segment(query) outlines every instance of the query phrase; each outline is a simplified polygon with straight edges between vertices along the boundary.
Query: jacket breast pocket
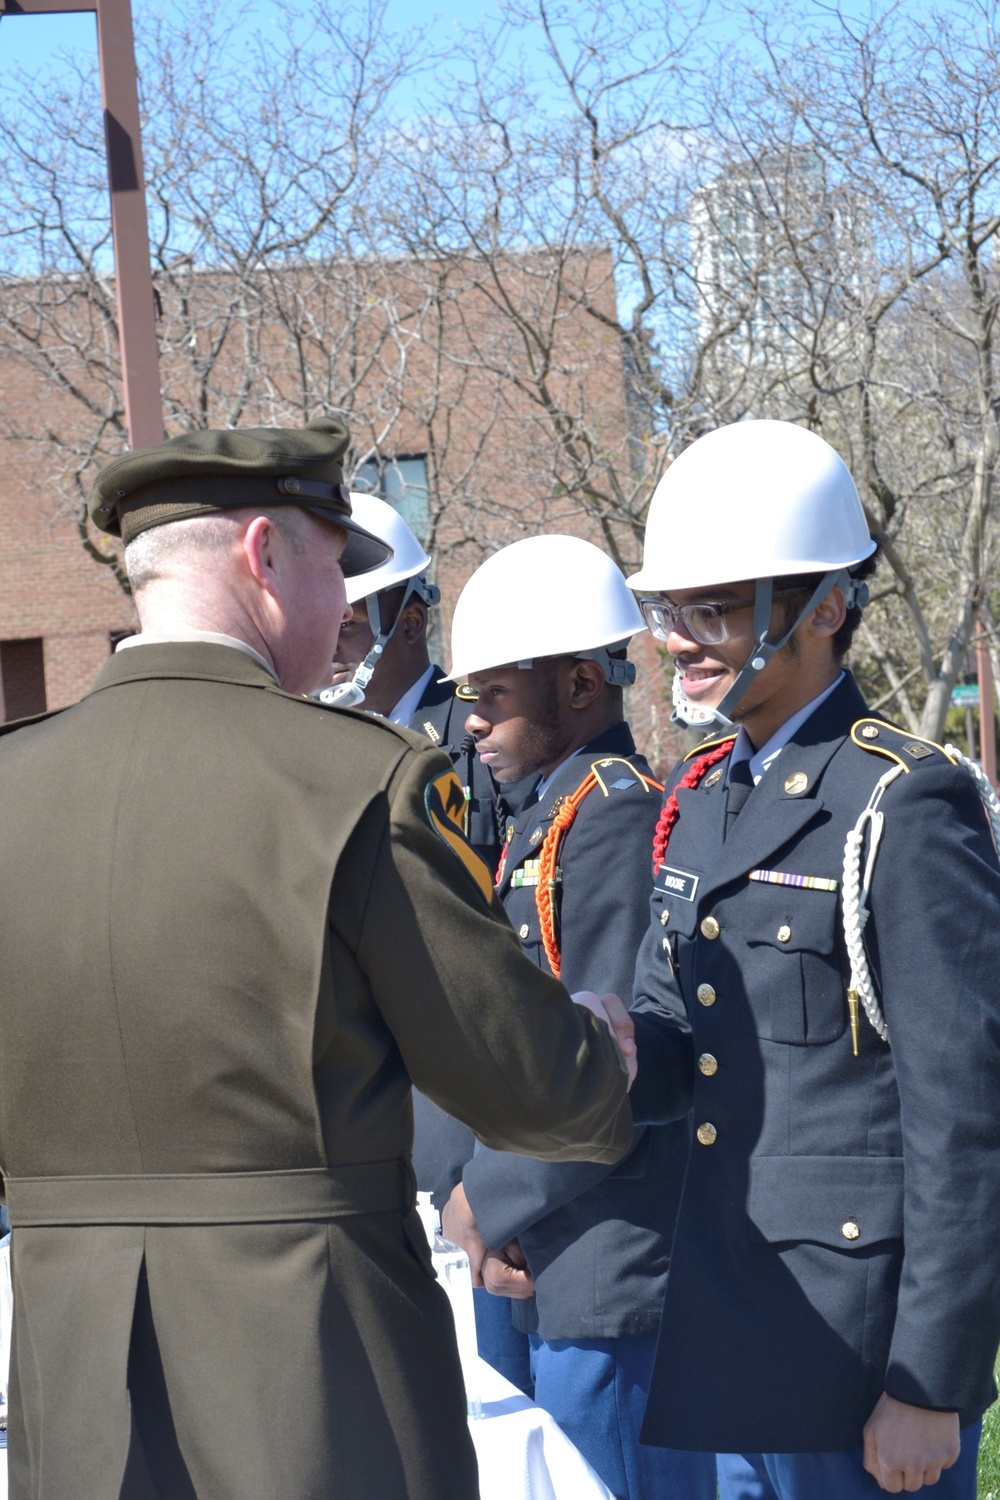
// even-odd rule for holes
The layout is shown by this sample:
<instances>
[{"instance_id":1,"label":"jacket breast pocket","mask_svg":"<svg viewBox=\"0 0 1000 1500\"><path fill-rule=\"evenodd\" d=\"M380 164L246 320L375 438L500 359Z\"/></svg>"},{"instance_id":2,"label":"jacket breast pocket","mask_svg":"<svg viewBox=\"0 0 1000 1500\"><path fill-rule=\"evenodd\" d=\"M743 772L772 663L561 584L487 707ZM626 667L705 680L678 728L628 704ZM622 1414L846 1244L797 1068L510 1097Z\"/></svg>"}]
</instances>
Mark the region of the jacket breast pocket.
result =
<instances>
[{"instance_id":1,"label":"jacket breast pocket","mask_svg":"<svg viewBox=\"0 0 1000 1500\"><path fill-rule=\"evenodd\" d=\"M758 1034L768 1040L796 1045L829 1043L842 1036L847 1024L846 984L841 962L839 936L839 903L836 893L785 887L766 886L748 899L749 932L745 969L746 992L757 1023Z\"/></svg>"}]
</instances>

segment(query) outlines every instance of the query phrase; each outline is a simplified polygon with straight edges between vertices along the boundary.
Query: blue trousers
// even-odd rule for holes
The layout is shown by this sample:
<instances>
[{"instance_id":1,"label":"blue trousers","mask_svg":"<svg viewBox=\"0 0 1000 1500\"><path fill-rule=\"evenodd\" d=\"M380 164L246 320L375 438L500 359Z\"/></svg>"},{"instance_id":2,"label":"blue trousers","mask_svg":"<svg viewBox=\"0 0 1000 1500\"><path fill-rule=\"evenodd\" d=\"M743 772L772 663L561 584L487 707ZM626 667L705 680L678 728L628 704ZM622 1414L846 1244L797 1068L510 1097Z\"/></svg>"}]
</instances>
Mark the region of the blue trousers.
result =
<instances>
[{"instance_id":1,"label":"blue trousers","mask_svg":"<svg viewBox=\"0 0 1000 1500\"><path fill-rule=\"evenodd\" d=\"M481 1358L495 1369L529 1398L533 1398L533 1384L530 1366L530 1351L528 1335L514 1328L512 1321L512 1301L508 1298L491 1294L483 1288L473 1288L478 1351Z\"/></svg>"},{"instance_id":2,"label":"blue trousers","mask_svg":"<svg viewBox=\"0 0 1000 1500\"><path fill-rule=\"evenodd\" d=\"M536 1403L550 1413L618 1500L716 1500L715 1455L644 1446L638 1442L656 1345L656 1335L620 1338L543 1341L530 1335Z\"/></svg>"},{"instance_id":3,"label":"blue trousers","mask_svg":"<svg viewBox=\"0 0 1000 1500\"><path fill-rule=\"evenodd\" d=\"M862 1448L853 1450L807 1454L718 1454L719 1500L884 1500L885 1493L862 1465ZM919 1492L931 1500L975 1500L977 1488L977 1457L982 1424L978 1422L961 1429L961 1455L951 1468L942 1472L940 1479L934 1486L923 1486Z\"/></svg>"}]
</instances>

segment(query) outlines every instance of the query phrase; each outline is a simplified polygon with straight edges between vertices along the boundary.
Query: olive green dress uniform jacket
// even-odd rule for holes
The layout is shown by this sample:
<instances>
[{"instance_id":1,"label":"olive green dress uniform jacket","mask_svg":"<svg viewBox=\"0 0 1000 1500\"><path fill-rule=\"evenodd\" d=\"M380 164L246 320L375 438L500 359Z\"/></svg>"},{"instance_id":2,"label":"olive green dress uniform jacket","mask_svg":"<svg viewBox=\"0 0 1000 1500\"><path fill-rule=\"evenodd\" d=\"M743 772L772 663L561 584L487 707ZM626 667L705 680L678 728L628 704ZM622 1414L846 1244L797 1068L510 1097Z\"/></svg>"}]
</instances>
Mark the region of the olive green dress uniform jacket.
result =
<instances>
[{"instance_id":1,"label":"olive green dress uniform jacket","mask_svg":"<svg viewBox=\"0 0 1000 1500\"><path fill-rule=\"evenodd\" d=\"M477 1484L449 1311L412 1206L410 1080L495 1147L564 1159L617 1160L633 1137L623 1075L607 1031L523 956L479 863L457 836L449 812L455 782L446 758L405 730L285 694L253 659L225 645L145 645L114 656L82 703L0 738L0 1158L14 1230L15 1324L10 1452L12 1500L109 1500L119 1494L130 1436L127 1364L156 1376L133 1382L132 1407L153 1471L165 1482L167 1455L199 1500L473 1500Z\"/></svg>"}]
</instances>

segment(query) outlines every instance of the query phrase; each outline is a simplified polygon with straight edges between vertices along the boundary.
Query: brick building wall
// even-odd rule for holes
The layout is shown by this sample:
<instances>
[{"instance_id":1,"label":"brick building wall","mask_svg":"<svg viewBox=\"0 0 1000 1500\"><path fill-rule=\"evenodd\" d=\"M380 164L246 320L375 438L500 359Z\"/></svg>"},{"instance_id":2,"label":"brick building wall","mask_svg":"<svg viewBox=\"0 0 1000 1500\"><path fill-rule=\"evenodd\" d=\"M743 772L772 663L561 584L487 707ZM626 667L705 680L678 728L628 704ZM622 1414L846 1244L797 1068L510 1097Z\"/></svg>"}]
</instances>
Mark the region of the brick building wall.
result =
<instances>
[{"instance_id":1,"label":"brick building wall","mask_svg":"<svg viewBox=\"0 0 1000 1500\"><path fill-rule=\"evenodd\" d=\"M613 315L615 293L609 254L599 248L565 265L547 252L515 258L500 266L460 260L443 267L416 260L333 268L299 267L287 271L242 323L228 323L234 298L229 278L194 272L183 289L162 286L161 375L169 433L194 425L297 425L322 410L344 410L352 429L355 463L406 455L423 456L428 472L427 527L443 596L439 632L447 643L453 601L474 567L500 545L538 531L565 530L604 545L611 537L624 567L636 565L640 545L633 525L601 511L602 484L632 467L622 353L612 330L581 309L575 291L585 285L589 301ZM17 353L0 358L0 670L42 648L45 705L54 709L73 702L87 690L108 654L112 636L136 626L135 610L110 569L89 556L80 532L81 500L97 467L121 449L121 438L95 415L113 408L117 395L86 340L75 335L80 309L59 310L49 325L66 387L70 379L86 400L66 394ZM633 648L642 675L628 702L637 735L655 760L672 759L677 740L669 733L662 658L645 637ZM33 700L20 685L4 715ZM107 552L108 540L87 530L90 547ZM58 319L73 320L73 336L62 338ZM573 447L576 430L586 433L590 448ZM553 440L560 421L564 442Z\"/></svg>"}]
</instances>

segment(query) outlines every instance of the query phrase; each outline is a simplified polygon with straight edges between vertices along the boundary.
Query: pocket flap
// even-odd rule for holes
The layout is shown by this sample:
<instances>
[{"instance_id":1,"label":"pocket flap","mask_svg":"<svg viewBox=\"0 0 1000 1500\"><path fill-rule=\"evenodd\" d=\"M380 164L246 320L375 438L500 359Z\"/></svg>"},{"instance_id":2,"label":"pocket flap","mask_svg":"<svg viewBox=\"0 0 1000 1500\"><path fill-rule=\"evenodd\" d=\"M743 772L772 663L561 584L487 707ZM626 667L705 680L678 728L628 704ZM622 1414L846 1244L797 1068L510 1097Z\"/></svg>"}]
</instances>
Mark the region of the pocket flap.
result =
<instances>
[{"instance_id":1,"label":"pocket flap","mask_svg":"<svg viewBox=\"0 0 1000 1500\"><path fill-rule=\"evenodd\" d=\"M765 1242L810 1241L849 1251L860 1249L882 1240L903 1237L903 1161L896 1157L790 1157L758 1157L751 1159L748 1214L751 1224L751 1239Z\"/></svg>"},{"instance_id":2,"label":"pocket flap","mask_svg":"<svg viewBox=\"0 0 1000 1500\"><path fill-rule=\"evenodd\" d=\"M767 945L785 952L809 951L827 955L833 950L840 925L838 894L768 885L759 885L742 895L742 915L750 946Z\"/></svg>"}]
</instances>

